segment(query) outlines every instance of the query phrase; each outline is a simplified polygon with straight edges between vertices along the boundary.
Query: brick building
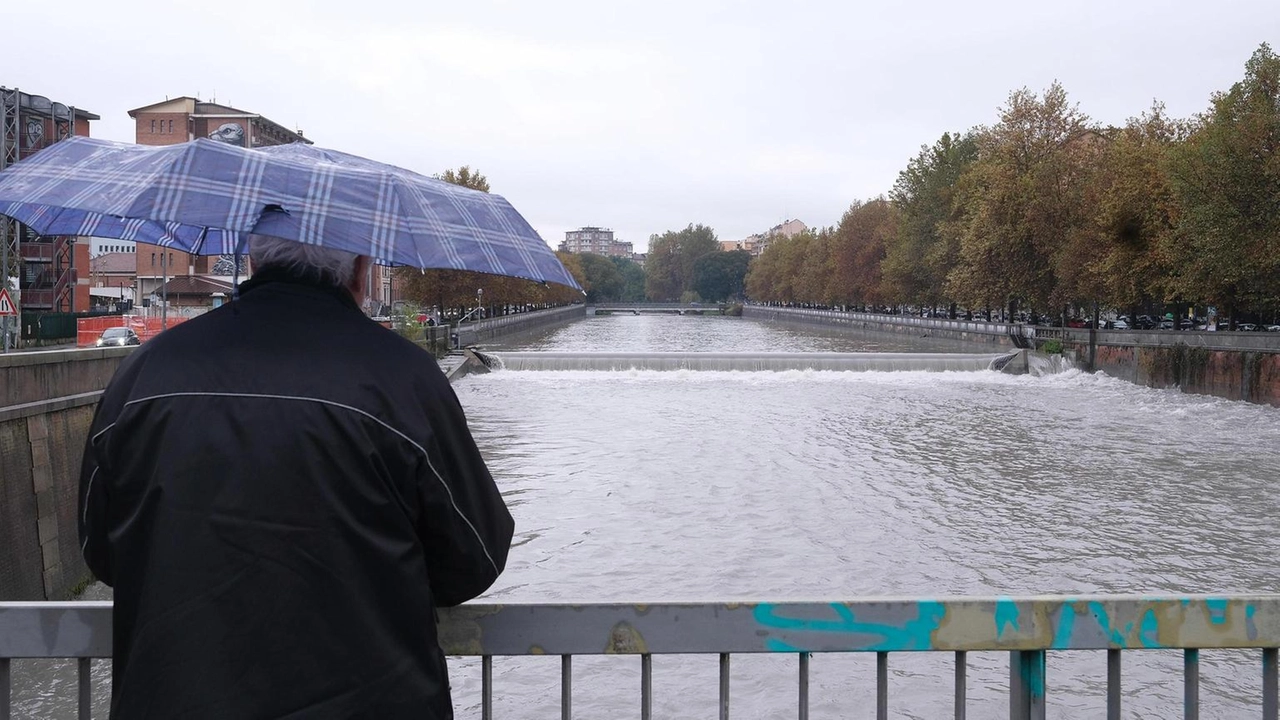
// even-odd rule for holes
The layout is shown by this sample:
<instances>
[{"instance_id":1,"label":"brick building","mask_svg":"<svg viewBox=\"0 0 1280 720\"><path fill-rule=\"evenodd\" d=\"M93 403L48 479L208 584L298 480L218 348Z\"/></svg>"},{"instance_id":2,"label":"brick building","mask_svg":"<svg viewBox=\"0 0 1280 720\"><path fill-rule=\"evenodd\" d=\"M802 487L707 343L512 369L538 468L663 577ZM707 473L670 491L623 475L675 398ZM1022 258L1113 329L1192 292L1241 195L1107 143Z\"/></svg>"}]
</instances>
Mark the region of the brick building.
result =
<instances>
[{"instance_id":1,"label":"brick building","mask_svg":"<svg viewBox=\"0 0 1280 720\"><path fill-rule=\"evenodd\" d=\"M592 253L612 257L634 258L633 243L616 240L611 229L589 226L575 231L566 232L565 239L558 248L561 252L580 253Z\"/></svg>"},{"instance_id":2,"label":"brick building","mask_svg":"<svg viewBox=\"0 0 1280 720\"><path fill-rule=\"evenodd\" d=\"M753 234L742 240L732 241L720 241L721 251L747 250L753 257L758 257L769 247L773 240L780 238L789 238L807 230L809 226L797 219L789 219L777 225L762 233Z\"/></svg>"},{"instance_id":3,"label":"brick building","mask_svg":"<svg viewBox=\"0 0 1280 720\"><path fill-rule=\"evenodd\" d=\"M89 246L86 238L40 236L14 220L0 216L0 253L9 263L8 271L16 271L18 282L18 299L24 312L63 312L87 310L90 304L88 279ZM44 97L0 86L0 170L72 135L90 135L90 122L101 118L97 115ZM5 268L0 268L0 278L6 277Z\"/></svg>"},{"instance_id":4,"label":"brick building","mask_svg":"<svg viewBox=\"0 0 1280 720\"><path fill-rule=\"evenodd\" d=\"M242 147L263 147L297 142L312 143L298 131L293 131L261 115L228 106L184 96L130 110L128 115L135 120L135 137L138 144L155 146L176 144L200 138L207 138ZM183 292L183 308L189 311L201 305L212 307L218 304L218 289L232 281L234 262L232 256L200 256L144 243L136 243L138 298L161 300L157 296L166 283L181 278L202 278L205 282L181 281L170 284L169 289L181 288ZM367 308L372 315L381 312L380 304L389 305L396 293L390 268L378 266L373 270L374 306ZM252 268L242 266L241 279ZM164 292L171 306L176 302ZM202 293L208 300L197 299Z\"/></svg>"}]
</instances>

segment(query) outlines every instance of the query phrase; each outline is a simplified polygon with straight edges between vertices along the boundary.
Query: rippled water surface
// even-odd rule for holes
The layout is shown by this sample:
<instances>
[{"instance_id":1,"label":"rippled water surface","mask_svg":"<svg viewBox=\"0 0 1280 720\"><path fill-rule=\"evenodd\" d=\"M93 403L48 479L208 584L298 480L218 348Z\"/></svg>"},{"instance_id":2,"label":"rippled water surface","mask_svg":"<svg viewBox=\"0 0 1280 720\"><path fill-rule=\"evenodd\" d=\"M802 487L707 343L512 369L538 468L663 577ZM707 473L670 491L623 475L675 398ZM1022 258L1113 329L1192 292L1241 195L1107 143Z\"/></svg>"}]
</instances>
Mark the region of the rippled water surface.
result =
<instances>
[{"instance_id":1,"label":"rippled water surface","mask_svg":"<svg viewBox=\"0 0 1280 720\"><path fill-rule=\"evenodd\" d=\"M1128 593L1277 592L1280 501L1272 486L1280 475L1280 409L1151 389L1074 371L1036 377L984 373L565 371L473 374L454 386L517 521L517 538L506 571L486 598L495 601L626 601L837 600L865 596ZM837 334L733 318L646 316L596 317L490 349L604 351L817 351L954 352L965 346L902 336ZM875 657L860 654L814 656L810 693L812 718L874 717ZM892 718L951 718L952 655L898 653L889 659ZM733 657L733 718L795 717L796 657L738 656ZM581 657L574 659L575 718L639 717L639 660ZM654 658L654 718L716 717L718 665L715 656ZM1257 653L1202 652L1202 719L1258 716L1262 673ZM504 718L559 718L559 658L496 659L495 710ZM1181 717L1181 654L1154 651L1125 653L1125 718ZM1105 653L1051 653L1048 663L1050 718L1096 718L1105 716ZM970 718L1007 717L1008 654L971 652L968 693ZM459 718L479 718L479 663L453 659L451 666Z\"/></svg>"},{"instance_id":2,"label":"rippled water surface","mask_svg":"<svg viewBox=\"0 0 1280 720\"><path fill-rule=\"evenodd\" d=\"M1038 377L982 372L507 372L468 377L455 387L517 518L518 544L491 600L594 601L840 599L872 595L920 596L1018 594L1276 592L1280 543L1275 531L1280 502L1271 485L1280 474L1280 409L1144 388L1115 379L1073 371ZM955 351L959 346L891 335L841 335L726 318L619 316L582 321L504 349L671 351ZM813 659L812 718L874 715L875 657L818 656ZM1257 654L1205 651L1202 658L1202 717L1234 718L1259 712L1261 673ZM795 716L795 658L734 656L734 718ZM951 655L891 655L891 694L894 717L950 717ZM638 716L639 661L578 658L575 662L575 717ZM1125 654L1126 717L1163 718L1181 716L1181 655L1154 651ZM655 712L664 717L714 717L718 662L712 658L655 658ZM1050 716L1092 719L1105 714L1105 653L1054 653L1049 659ZM497 705L512 716L554 716L558 707L558 661L498 660ZM1007 715L1007 655L970 654L970 718ZM459 711L476 713L478 675L472 663L455 664Z\"/></svg>"}]
</instances>

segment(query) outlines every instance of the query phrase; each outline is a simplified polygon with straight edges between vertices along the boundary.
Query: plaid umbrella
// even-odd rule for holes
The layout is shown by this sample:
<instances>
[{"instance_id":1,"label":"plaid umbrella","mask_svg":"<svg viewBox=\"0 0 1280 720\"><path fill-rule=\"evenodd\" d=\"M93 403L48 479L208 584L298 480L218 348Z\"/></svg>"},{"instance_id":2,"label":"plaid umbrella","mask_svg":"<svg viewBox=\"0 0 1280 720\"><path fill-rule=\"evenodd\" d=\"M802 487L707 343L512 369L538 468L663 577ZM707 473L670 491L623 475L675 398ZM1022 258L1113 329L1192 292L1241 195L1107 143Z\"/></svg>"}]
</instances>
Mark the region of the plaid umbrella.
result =
<instances>
[{"instance_id":1,"label":"plaid umbrella","mask_svg":"<svg viewBox=\"0 0 1280 720\"><path fill-rule=\"evenodd\" d=\"M265 234L369 256L385 264L473 271L580 287L539 235L503 197L464 188L397 167L300 143L249 150L202 138L176 145L152 147L72 136L0 172L0 214L9 215L42 234L107 237L142 241L205 255L243 253L249 232Z\"/></svg>"}]
</instances>

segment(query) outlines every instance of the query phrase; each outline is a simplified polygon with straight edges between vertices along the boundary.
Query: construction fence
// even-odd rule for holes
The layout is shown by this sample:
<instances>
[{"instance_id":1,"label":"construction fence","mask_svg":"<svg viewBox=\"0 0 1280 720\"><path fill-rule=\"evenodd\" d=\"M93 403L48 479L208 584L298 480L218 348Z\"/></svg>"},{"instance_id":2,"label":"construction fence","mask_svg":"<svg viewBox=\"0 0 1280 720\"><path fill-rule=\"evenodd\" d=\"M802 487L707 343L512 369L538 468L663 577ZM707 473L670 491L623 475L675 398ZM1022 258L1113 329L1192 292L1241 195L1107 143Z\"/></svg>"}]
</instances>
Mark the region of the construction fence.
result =
<instances>
[{"instance_id":1,"label":"construction fence","mask_svg":"<svg viewBox=\"0 0 1280 720\"><path fill-rule=\"evenodd\" d=\"M168 317L167 322L161 318L151 318L133 315L80 318L77 322L76 343L78 347L93 347L104 330L115 327L131 327L143 343L168 327L172 327L188 319L178 315Z\"/></svg>"}]
</instances>

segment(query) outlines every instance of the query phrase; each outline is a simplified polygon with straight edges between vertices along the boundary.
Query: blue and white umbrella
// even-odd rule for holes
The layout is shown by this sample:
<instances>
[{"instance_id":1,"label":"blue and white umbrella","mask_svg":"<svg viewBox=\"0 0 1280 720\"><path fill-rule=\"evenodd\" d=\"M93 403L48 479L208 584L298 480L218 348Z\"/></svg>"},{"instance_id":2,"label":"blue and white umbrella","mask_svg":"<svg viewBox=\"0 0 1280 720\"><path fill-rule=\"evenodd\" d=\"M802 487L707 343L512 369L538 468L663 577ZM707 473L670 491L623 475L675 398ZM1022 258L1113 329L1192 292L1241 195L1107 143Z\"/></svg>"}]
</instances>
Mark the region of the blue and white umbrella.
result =
<instances>
[{"instance_id":1,"label":"blue and white umbrella","mask_svg":"<svg viewBox=\"0 0 1280 720\"><path fill-rule=\"evenodd\" d=\"M372 257L379 262L428 269L466 270L580 287L529 223L501 196L471 190L390 165L300 143L249 150L205 139L158 147L127 144L76 136L59 142L0 172L0 214L11 216L42 234L92 236L137 240L206 255L244 252L250 232L271 235Z\"/></svg>"}]
</instances>

